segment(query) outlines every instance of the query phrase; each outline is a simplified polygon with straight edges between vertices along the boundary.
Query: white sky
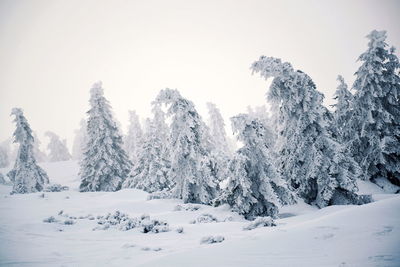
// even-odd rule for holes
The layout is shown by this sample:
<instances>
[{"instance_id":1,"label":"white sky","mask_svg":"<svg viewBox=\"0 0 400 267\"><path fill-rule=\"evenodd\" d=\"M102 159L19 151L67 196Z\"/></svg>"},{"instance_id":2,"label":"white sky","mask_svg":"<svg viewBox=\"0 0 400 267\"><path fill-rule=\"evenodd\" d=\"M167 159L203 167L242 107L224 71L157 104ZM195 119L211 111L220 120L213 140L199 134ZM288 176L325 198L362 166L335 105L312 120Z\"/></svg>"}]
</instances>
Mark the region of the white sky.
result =
<instances>
[{"instance_id":1,"label":"white sky","mask_svg":"<svg viewBox=\"0 0 400 267\"><path fill-rule=\"evenodd\" d=\"M33 130L37 132L42 143L47 143L43 135L45 131L50 130L67 139L70 147L75 130L88 109L89 88L96 81L102 79L106 96L110 101L117 118L126 130L128 119L128 110L135 109L142 118L150 115L150 103L161 89L166 87L178 89L183 96L193 101L201 114L206 120L206 101L215 102L226 119L238 113L247 111L245 107L265 104L266 82L257 76L252 76L248 66L262 55L279 57L309 74L326 97L327 104L332 104L331 98L337 86L336 77L341 73L351 85L358 64L355 59L367 48L367 41L364 37L373 29L388 30L388 43L400 48L400 1L317 1L233 1L211 0L192 1L186 0L101 1L97 0L73 1L51 0L0 0L0 141L10 137L14 129L10 112L12 107L22 107Z\"/></svg>"}]
</instances>

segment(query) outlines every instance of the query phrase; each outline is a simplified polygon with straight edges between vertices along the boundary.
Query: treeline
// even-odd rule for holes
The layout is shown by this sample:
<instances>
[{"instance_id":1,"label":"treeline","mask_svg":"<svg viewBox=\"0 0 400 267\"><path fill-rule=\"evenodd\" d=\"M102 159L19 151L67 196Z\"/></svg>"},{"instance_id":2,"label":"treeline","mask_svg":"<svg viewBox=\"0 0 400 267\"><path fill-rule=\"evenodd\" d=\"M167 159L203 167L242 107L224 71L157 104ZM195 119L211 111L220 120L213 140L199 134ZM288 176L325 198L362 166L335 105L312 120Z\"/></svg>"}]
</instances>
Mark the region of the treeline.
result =
<instances>
[{"instance_id":1,"label":"treeline","mask_svg":"<svg viewBox=\"0 0 400 267\"><path fill-rule=\"evenodd\" d=\"M214 205L228 204L236 211L250 219L256 216L277 216L279 206L294 203L300 199L319 207L338 204L363 204L371 201L370 196L357 195L357 179L369 180L381 186L389 183L395 187L400 186L400 65L394 49L386 43L386 32L373 30L368 36L368 49L358 58L362 65L355 74L356 78L350 91L343 78L338 76L339 85L335 95L336 102L333 113L323 105L323 94L318 91L310 76L278 58L261 56L252 66L252 72L260 74L265 79L273 79L267 94L267 100L272 108L271 117L261 110L251 110L246 114L239 114L231 119L232 128L242 146L234 150L226 135L224 121L217 107L213 103L208 103L209 121L205 124L192 102L181 95L177 90L163 89L152 103L152 118L148 118L142 130L137 113L130 112L130 126L126 137L122 136L113 117L110 104L105 97L101 82L95 83L91 89L90 108L74 143L77 148L83 147L82 154L75 153L80 160L80 192L95 191L115 191L124 188L138 188L151 193L151 198L178 198L186 202ZM13 193L25 193L41 191L48 180L47 174L36 164L34 149L34 137L21 109L13 109L17 128L13 136L19 147L14 169L7 175L13 183Z\"/></svg>"}]
</instances>

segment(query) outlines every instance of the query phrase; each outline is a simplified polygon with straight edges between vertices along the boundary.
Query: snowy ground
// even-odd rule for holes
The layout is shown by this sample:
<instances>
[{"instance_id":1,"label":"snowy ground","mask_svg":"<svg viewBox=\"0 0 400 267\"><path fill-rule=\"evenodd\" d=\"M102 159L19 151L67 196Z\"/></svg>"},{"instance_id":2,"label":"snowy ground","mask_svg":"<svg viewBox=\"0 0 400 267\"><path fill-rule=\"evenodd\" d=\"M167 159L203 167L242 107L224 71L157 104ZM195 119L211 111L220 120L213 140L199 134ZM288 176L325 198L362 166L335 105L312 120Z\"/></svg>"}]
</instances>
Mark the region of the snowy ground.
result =
<instances>
[{"instance_id":1,"label":"snowy ground","mask_svg":"<svg viewBox=\"0 0 400 267\"><path fill-rule=\"evenodd\" d=\"M232 213L225 207L214 208L202 205L195 211L176 211L176 205L185 206L178 200L147 200L147 193L138 190L128 189L113 193L79 193L77 189L79 182L77 175L78 168L76 162L43 163L52 183L59 183L70 186L70 191L55 193L39 193L24 195L9 195L11 186L0 186L0 266L168 266L378 266L400 266L400 195L386 194L378 187L366 182L360 183L360 188L363 193L372 193L376 202L362 206L333 206L319 210L304 204L299 204L281 209L281 219L277 220L277 227L258 228L247 232L241 229L249 223L236 214ZM137 228L127 231L113 229L92 231L98 225L97 220L79 219L90 214L95 217L118 210L134 217L147 214L154 218L169 222L170 231L161 233L142 233ZM221 222L201 223L189 223L205 212L214 216ZM199 244L202 237L209 236L222 236L226 239L222 243L208 244ZM46 223L42 220L54 215L57 222ZM63 224L69 217L77 217L72 225ZM176 231L179 227L183 227L183 234ZM57 215L62 209L64 214ZM4 174L7 169L0 169Z\"/></svg>"}]
</instances>

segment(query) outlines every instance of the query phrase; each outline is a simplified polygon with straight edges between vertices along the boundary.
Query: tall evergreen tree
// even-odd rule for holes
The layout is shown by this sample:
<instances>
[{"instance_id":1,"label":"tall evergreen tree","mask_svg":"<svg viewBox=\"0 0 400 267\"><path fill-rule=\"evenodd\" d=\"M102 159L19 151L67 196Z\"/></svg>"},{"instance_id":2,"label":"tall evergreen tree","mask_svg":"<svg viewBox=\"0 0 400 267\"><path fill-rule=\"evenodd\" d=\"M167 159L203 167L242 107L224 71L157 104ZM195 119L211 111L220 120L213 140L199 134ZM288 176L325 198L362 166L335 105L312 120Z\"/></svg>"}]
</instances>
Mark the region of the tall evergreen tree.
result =
<instances>
[{"instance_id":1,"label":"tall evergreen tree","mask_svg":"<svg viewBox=\"0 0 400 267\"><path fill-rule=\"evenodd\" d=\"M155 104L153 108L153 120L147 119L146 122L146 129L143 138L143 145L142 152L139 156L138 165L132 169L131 177L125 181L123 187L128 187L141 189L150 193L158 191L167 190L171 189L172 183L168 177L169 165L169 151L167 146L168 136L168 127L165 121L165 115L159 105Z\"/></svg>"},{"instance_id":2,"label":"tall evergreen tree","mask_svg":"<svg viewBox=\"0 0 400 267\"><path fill-rule=\"evenodd\" d=\"M400 82L399 71L400 67L398 58L394 52L394 48L389 49L386 41L386 32L373 30L367 37L369 39L368 48L359 58L362 64L356 73L356 79L353 86L355 92L353 106L354 111L350 123L351 129L354 129L352 142L351 146L354 157L362 169L363 173L363 179L367 180L369 179L384 178L400 186Z\"/></svg>"},{"instance_id":3,"label":"tall evergreen tree","mask_svg":"<svg viewBox=\"0 0 400 267\"><path fill-rule=\"evenodd\" d=\"M261 121L246 114L241 114L232 118L231 117L233 130L238 134L238 139L243 143L243 147L238 150L230 164L230 176L228 184L219 198L215 203L227 203L236 211L243 215L247 218L251 219L257 216L270 216L275 217L278 213L279 206L283 204L291 204L295 202L294 195L289 190L285 180L281 178L275 167L271 157L268 145L264 136L267 134L267 130Z\"/></svg>"},{"instance_id":4,"label":"tall evergreen tree","mask_svg":"<svg viewBox=\"0 0 400 267\"><path fill-rule=\"evenodd\" d=\"M76 130L75 131L75 135L73 143L72 152L72 159L77 160L81 160L83 157L83 152L88 139L87 136L86 130L87 126L86 127L86 122L83 118L80 122L80 128Z\"/></svg>"},{"instance_id":5,"label":"tall evergreen tree","mask_svg":"<svg viewBox=\"0 0 400 267\"><path fill-rule=\"evenodd\" d=\"M169 173L169 177L173 182L172 195L177 198L181 198L185 202L209 204L215 198L218 188L216 177L212 175L210 154L206 147L205 132L206 127L200 116L197 112L192 102L182 97L177 90L167 89L163 89L157 97L157 102L161 104L165 104L169 105L167 114L172 117L171 130L169 140L170 144L171 162L171 167Z\"/></svg>"},{"instance_id":6,"label":"tall evergreen tree","mask_svg":"<svg viewBox=\"0 0 400 267\"><path fill-rule=\"evenodd\" d=\"M133 164L134 168L138 167L139 162L139 158L142 152L143 140L143 131L140 123L139 118L135 111L129 111L129 121L128 132L126 136L125 135L124 145L125 149L129 156L129 158Z\"/></svg>"},{"instance_id":7,"label":"tall evergreen tree","mask_svg":"<svg viewBox=\"0 0 400 267\"><path fill-rule=\"evenodd\" d=\"M18 108L13 108L11 114L15 116L14 122L16 123L16 129L13 134L14 138L14 142L19 144L18 154L13 168L7 175L13 183L13 188L12 193L30 193L42 191L45 185L49 183L49 179L45 171L37 165L34 155L33 146L34 142L34 138L32 134L32 131L25 117L24 117L22 109Z\"/></svg>"},{"instance_id":8,"label":"tall evergreen tree","mask_svg":"<svg viewBox=\"0 0 400 267\"><path fill-rule=\"evenodd\" d=\"M81 179L80 192L91 191L115 191L120 189L123 182L129 174L132 165L122 147L123 146L122 139L112 115L111 110L111 106L104 96L104 94L101 82L97 82L92 86L91 91L90 103L91 109L87 112L89 117L87 123L87 127L88 141L85 148L84 157L81 162L81 168L80 173Z\"/></svg>"},{"instance_id":9,"label":"tall evergreen tree","mask_svg":"<svg viewBox=\"0 0 400 267\"><path fill-rule=\"evenodd\" d=\"M54 133L50 131L47 131L46 134L50 139L50 140L47 147L49 151L49 153L48 157L50 162L65 161L70 160L71 156L66 145L66 140L61 141L59 136Z\"/></svg>"},{"instance_id":10,"label":"tall evergreen tree","mask_svg":"<svg viewBox=\"0 0 400 267\"><path fill-rule=\"evenodd\" d=\"M298 70L294 70L290 63L282 63L280 59L263 56L252 65L253 72L259 73L266 79L274 76L268 95L268 100L272 102L275 107L279 107L278 112L278 134L277 149L279 157L278 165L283 177L289 181L290 186L308 203L313 203L320 207L324 207L335 202L335 198L338 194L343 198L347 198L351 201L358 202L358 197L353 193L358 190L355 183L356 173L356 167L352 165L352 159L347 157L343 147L331 137L326 127L328 124L326 120L327 109L322 105L323 95L317 91L314 83L308 75Z\"/></svg>"}]
</instances>

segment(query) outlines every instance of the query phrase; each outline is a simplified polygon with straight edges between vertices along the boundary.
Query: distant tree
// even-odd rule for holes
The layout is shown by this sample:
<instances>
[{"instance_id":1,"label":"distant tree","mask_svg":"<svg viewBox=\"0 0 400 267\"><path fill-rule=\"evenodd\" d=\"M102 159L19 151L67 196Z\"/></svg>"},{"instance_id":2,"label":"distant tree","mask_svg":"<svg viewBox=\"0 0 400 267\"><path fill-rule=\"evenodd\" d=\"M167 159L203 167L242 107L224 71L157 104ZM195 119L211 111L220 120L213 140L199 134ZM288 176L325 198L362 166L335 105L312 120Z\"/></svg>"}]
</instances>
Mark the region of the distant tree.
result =
<instances>
[{"instance_id":1,"label":"distant tree","mask_svg":"<svg viewBox=\"0 0 400 267\"><path fill-rule=\"evenodd\" d=\"M375 181L374 180L378 178L384 178L395 184L400 186L400 82L399 71L400 67L398 58L395 54L394 47L389 49L386 41L386 31L378 31L374 30L366 37L369 39L368 48L359 58L362 64L356 73L356 79L353 86L355 93L354 97L352 117L349 124L349 129L354 129L350 146L355 159L359 164L363 172L362 179Z\"/></svg>"},{"instance_id":2,"label":"distant tree","mask_svg":"<svg viewBox=\"0 0 400 267\"><path fill-rule=\"evenodd\" d=\"M71 158L71 156L66 145L66 140L61 141L58 135L50 131L47 131L46 134L50 139L50 141L47 147L49 151L49 153L48 157L50 162L64 161L72 159Z\"/></svg>"},{"instance_id":3,"label":"distant tree","mask_svg":"<svg viewBox=\"0 0 400 267\"><path fill-rule=\"evenodd\" d=\"M208 102L207 104L209 116L208 121L208 131L207 135L209 135L209 150L213 159L212 162L212 168L215 176L221 181L227 178L226 176L227 174L228 163L233 153L225 130L225 123L223 118L219 110L215 104Z\"/></svg>"},{"instance_id":4,"label":"distant tree","mask_svg":"<svg viewBox=\"0 0 400 267\"><path fill-rule=\"evenodd\" d=\"M210 204L215 197L218 191L218 186L216 177L212 174L210 153L207 149L206 142L207 142L205 132L206 126L197 112L192 102L182 97L177 90L167 89L163 89L157 97L158 104L165 104L169 106L167 115L172 117L171 128L169 139L170 144L169 148L171 155L171 167L168 174L174 185L172 189L172 195L177 198L183 199L184 202Z\"/></svg>"},{"instance_id":5,"label":"distant tree","mask_svg":"<svg viewBox=\"0 0 400 267\"><path fill-rule=\"evenodd\" d=\"M278 213L279 206L286 204L293 204L295 201L294 194L290 192L284 179L282 179L271 158L270 149L266 141L265 137L267 130L259 119L253 118L246 114L241 114L232 118L231 117L233 130L238 134L238 139L243 143L243 147L238 150L230 164L230 178L227 186L216 202L217 204L226 203L233 207L233 210L249 219L259 216L270 216L275 217Z\"/></svg>"},{"instance_id":6,"label":"distant tree","mask_svg":"<svg viewBox=\"0 0 400 267\"><path fill-rule=\"evenodd\" d=\"M37 162L45 162L47 160L47 156L45 152L43 152L40 148L41 143L38 137L37 136L36 132L33 132L34 142L33 147L35 158Z\"/></svg>"},{"instance_id":7,"label":"distant tree","mask_svg":"<svg viewBox=\"0 0 400 267\"><path fill-rule=\"evenodd\" d=\"M76 130L75 131L75 135L73 143L72 152L72 159L76 160L80 160L83 158L83 154L84 148L87 142L87 135L86 131L87 125L86 127L86 122L83 118L80 122L80 128Z\"/></svg>"},{"instance_id":8,"label":"distant tree","mask_svg":"<svg viewBox=\"0 0 400 267\"><path fill-rule=\"evenodd\" d=\"M9 152L10 148L8 143L4 142L0 144L0 168L4 168L8 166L10 162L9 156Z\"/></svg>"},{"instance_id":9,"label":"distant tree","mask_svg":"<svg viewBox=\"0 0 400 267\"><path fill-rule=\"evenodd\" d=\"M125 149L129 156L129 158L133 164L134 168L138 167L139 158L141 154L142 150L143 140L143 131L140 123L139 118L135 111L129 111L129 121L128 132L126 136L125 135L125 139L124 143Z\"/></svg>"},{"instance_id":10,"label":"distant tree","mask_svg":"<svg viewBox=\"0 0 400 267\"><path fill-rule=\"evenodd\" d=\"M252 65L253 72L259 73L266 79L274 76L268 95L268 99L274 107L279 107L277 118L278 123L277 127L278 133L277 147L278 155L278 167L282 175L289 183L292 188L308 203L312 203L321 208L334 203L337 196L359 203L358 198L354 193L358 190L355 181L357 174L351 157L347 157L343 146L332 138L327 129L328 122L325 117L329 115L326 108L322 105L323 95L317 91L315 85L309 76L301 71L293 69L290 63L283 63L280 59L263 56Z\"/></svg>"},{"instance_id":11,"label":"distant tree","mask_svg":"<svg viewBox=\"0 0 400 267\"><path fill-rule=\"evenodd\" d=\"M15 116L14 122L16 123L16 129L14 133L14 142L19 144L18 154L13 168L7 175L13 183L13 188L12 193L29 193L42 191L45 185L49 183L48 177L45 171L37 165L34 155L33 146L34 142L34 138L32 134L32 131L25 117L24 117L22 109L18 108L14 108L10 114Z\"/></svg>"},{"instance_id":12,"label":"distant tree","mask_svg":"<svg viewBox=\"0 0 400 267\"><path fill-rule=\"evenodd\" d=\"M80 175L81 177L80 192L91 191L115 191L120 189L122 184L129 174L132 165L126 153L123 148L122 138L113 119L109 102L105 99L101 81L92 85L91 92L90 103L91 109L87 112L89 116L87 123L87 128L88 140L85 149L84 156L81 163Z\"/></svg>"},{"instance_id":13,"label":"distant tree","mask_svg":"<svg viewBox=\"0 0 400 267\"><path fill-rule=\"evenodd\" d=\"M130 178L126 180L123 186L140 189L152 193L157 191L170 190L173 185L168 176L170 161L169 163L168 142L167 144L168 136L168 127L165 121L165 116L164 112L160 108L158 104L153 107L153 112L154 116L152 120L148 119L146 121L146 129L143 138L143 143L142 152L139 157L138 164L132 171Z\"/></svg>"}]
</instances>

